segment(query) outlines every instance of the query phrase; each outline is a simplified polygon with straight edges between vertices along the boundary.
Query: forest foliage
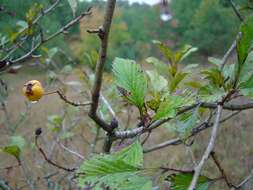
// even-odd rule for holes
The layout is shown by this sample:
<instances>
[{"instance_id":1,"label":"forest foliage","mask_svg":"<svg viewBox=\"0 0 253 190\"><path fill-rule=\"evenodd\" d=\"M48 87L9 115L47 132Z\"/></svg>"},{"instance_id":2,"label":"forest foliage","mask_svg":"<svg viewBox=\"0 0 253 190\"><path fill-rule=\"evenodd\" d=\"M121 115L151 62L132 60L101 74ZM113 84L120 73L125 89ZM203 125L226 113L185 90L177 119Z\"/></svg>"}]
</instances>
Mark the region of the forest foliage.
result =
<instances>
[{"instance_id":1,"label":"forest foliage","mask_svg":"<svg viewBox=\"0 0 253 190\"><path fill-rule=\"evenodd\" d=\"M229 44L235 36L239 25L239 21L230 8L226 4L224 0L205 1L197 0L193 2L186 0L180 0L178 1L173 1L169 4L169 8L173 16L172 20L168 22L164 22L160 20L160 6L150 6L146 4L130 4L126 1L119 1L115 18L113 22L109 45L111 48L108 61L110 66L115 56L137 60L141 60L151 55L160 55L152 43L152 40L159 40L175 48L181 47L185 44L196 45L199 49L198 55L208 56L215 55L221 55L230 44ZM39 52L48 53L50 48L59 47L72 54L74 54L79 62L87 64L94 64L92 60L95 59L98 50L99 44L95 37L86 33L86 26L95 27L103 18L103 9L105 2L97 0L91 2L83 1L78 3L76 14L89 7L93 7L93 11L95 16L83 21L81 27L75 25L70 31L70 35L65 37L61 36L49 42L41 47ZM39 13L39 9L46 6L50 2L49 0L41 1L28 0L24 1L17 0L13 1L3 0L0 5L3 9L0 22L1 26L0 35L2 43L7 39L15 40L19 30L26 26L29 21ZM48 17L42 18L38 25L29 31L38 30L40 26L47 28L46 33L49 34L61 27L74 17L67 1L63 1L59 7ZM70 40L74 38L76 35L79 41L84 42L77 45L66 45L66 40ZM20 50L15 54L19 54ZM2 53L1 58L5 54ZM40 61L45 62L45 60Z\"/></svg>"}]
</instances>

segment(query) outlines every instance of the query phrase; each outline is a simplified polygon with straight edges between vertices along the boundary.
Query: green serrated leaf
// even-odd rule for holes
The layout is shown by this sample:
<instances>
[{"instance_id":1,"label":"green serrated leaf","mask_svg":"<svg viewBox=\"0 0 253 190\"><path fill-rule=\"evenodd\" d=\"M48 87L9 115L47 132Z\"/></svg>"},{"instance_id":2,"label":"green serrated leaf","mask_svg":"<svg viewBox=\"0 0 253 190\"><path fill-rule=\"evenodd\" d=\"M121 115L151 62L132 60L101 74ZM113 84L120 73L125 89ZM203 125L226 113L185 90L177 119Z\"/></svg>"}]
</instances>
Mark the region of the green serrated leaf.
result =
<instances>
[{"instance_id":1,"label":"green serrated leaf","mask_svg":"<svg viewBox=\"0 0 253 190\"><path fill-rule=\"evenodd\" d=\"M252 77L253 73L253 52L250 52L247 57L244 63L241 67L240 74L238 80L238 87L241 88L243 87L241 86L246 84L244 83L247 82Z\"/></svg>"},{"instance_id":2,"label":"green serrated leaf","mask_svg":"<svg viewBox=\"0 0 253 190\"><path fill-rule=\"evenodd\" d=\"M241 37L238 39L237 44L237 53L238 57L239 65L242 65L245 61L252 47L253 37L253 16L247 17L240 27Z\"/></svg>"},{"instance_id":3,"label":"green serrated leaf","mask_svg":"<svg viewBox=\"0 0 253 190\"><path fill-rule=\"evenodd\" d=\"M191 182L193 177L193 173L180 173L176 174L173 174L168 177L168 178L171 183L171 190L187 190ZM211 180L205 176L200 176L197 183L196 188L196 190L208 190L211 183Z\"/></svg>"},{"instance_id":4,"label":"green serrated leaf","mask_svg":"<svg viewBox=\"0 0 253 190\"><path fill-rule=\"evenodd\" d=\"M166 119L175 117L177 113L177 109L181 106L184 101L182 97L178 96L169 96L164 100L166 101L161 102L161 103L154 117L153 116L153 121L161 119Z\"/></svg>"},{"instance_id":5,"label":"green serrated leaf","mask_svg":"<svg viewBox=\"0 0 253 190\"><path fill-rule=\"evenodd\" d=\"M217 87L218 88L219 88L224 85L224 77L220 70L217 68L210 68L210 69L202 71L201 73L204 75L205 75L205 80L206 78L209 82L211 84Z\"/></svg>"},{"instance_id":6,"label":"green serrated leaf","mask_svg":"<svg viewBox=\"0 0 253 190\"><path fill-rule=\"evenodd\" d=\"M188 112L184 114L182 114L176 122L176 126L177 126L176 130L179 134L179 137L184 140L189 137L189 136L191 133L193 128L196 124L198 121L199 116L198 113L198 108L192 113L193 112Z\"/></svg>"},{"instance_id":7,"label":"green serrated leaf","mask_svg":"<svg viewBox=\"0 0 253 190\"><path fill-rule=\"evenodd\" d=\"M241 89L241 93L245 96L250 97L248 98L253 98L253 88L248 88L244 89Z\"/></svg>"},{"instance_id":8,"label":"green serrated leaf","mask_svg":"<svg viewBox=\"0 0 253 190\"><path fill-rule=\"evenodd\" d=\"M162 76L157 73L158 72L154 71L149 70L151 71L146 71L148 76L149 77L152 88L153 91L156 92L160 92L166 87L168 83L166 79Z\"/></svg>"},{"instance_id":9,"label":"green serrated leaf","mask_svg":"<svg viewBox=\"0 0 253 190\"><path fill-rule=\"evenodd\" d=\"M182 62L182 61L192 53L198 50L198 48L194 47L193 47L190 45L185 45L182 49L178 50L175 55L175 62L178 63Z\"/></svg>"},{"instance_id":10,"label":"green serrated leaf","mask_svg":"<svg viewBox=\"0 0 253 190\"><path fill-rule=\"evenodd\" d=\"M153 40L153 43L157 45L158 46L160 50L163 54L169 61L173 66L175 63L175 58L173 50L167 46L163 43L159 41L155 40Z\"/></svg>"},{"instance_id":11,"label":"green serrated leaf","mask_svg":"<svg viewBox=\"0 0 253 190\"><path fill-rule=\"evenodd\" d=\"M146 102L147 106L151 109L155 111L157 111L157 109L158 109L161 102L160 99L155 98L153 99L152 99Z\"/></svg>"},{"instance_id":12,"label":"green serrated leaf","mask_svg":"<svg viewBox=\"0 0 253 190\"><path fill-rule=\"evenodd\" d=\"M171 80L169 85L170 93L174 92L178 86L184 79L188 74L189 73L178 72Z\"/></svg>"},{"instance_id":13,"label":"green serrated leaf","mask_svg":"<svg viewBox=\"0 0 253 190\"><path fill-rule=\"evenodd\" d=\"M139 141L135 141L134 143L129 146L128 146L124 148L118 152L114 154L117 159L121 159L130 164L134 166L142 166L144 161L143 160L143 153L141 143L140 145Z\"/></svg>"},{"instance_id":14,"label":"green serrated leaf","mask_svg":"<svg viewBox=\"0 0 253 190\"><path fill-rule=\"evenodd\" d=\"M115 78L116 85L127 91L127 94L129 91L129 95L128 95L124 97L131 103L135 105L141 110L144 105L144 101L147 89L147 80L145 75L141 69L140 65L136 64L135 61L126 59L118 58L117 57L114 61L113 67L113 71Z\"/></svg>"},{"instance_id":15,"label":"green serrated leaf","mask_svg":"<svg viewBox=\"0 0 253 190\"><path fill-rule=\"evenodd\" d=\"M202 87L202 84L198 81L188 81L190 82L186 82L185 85L190 87L194 89L198 89Z\"/></svg>"},{"instance_id":16,"label":"green serrated leaf","mask_svg":"<svg viewBox=\"0 0 253 190\"><path fill-rule=\"evenodd\" d=\"M214 102L221 99L226 93L225 91L216 87L212 85L204 85L206 86L202 86L199 90L199 96L201 101L210 102Z\"/></svg>"},{"instance_id":17,"label":"green serrated leaf","mask_svg":"<svg viewBox=\"0 0 253 190\"><path fill-rule=\"evenodd\" d=\"M90 159L84 162L79 169L78 173L83 173L86 175L80 175L78 179L79 186L84 187L87 185L91 186L93 189L102 190L105 188L109 188L111 190L134 190L138 189L147 190L152 190L152 182L147 178L139 175L142 170L140 166L143 162L143 155L141 146L137 140L136 142L120 151L110 155L97 155Z\"/></svg>"}]
</instances>

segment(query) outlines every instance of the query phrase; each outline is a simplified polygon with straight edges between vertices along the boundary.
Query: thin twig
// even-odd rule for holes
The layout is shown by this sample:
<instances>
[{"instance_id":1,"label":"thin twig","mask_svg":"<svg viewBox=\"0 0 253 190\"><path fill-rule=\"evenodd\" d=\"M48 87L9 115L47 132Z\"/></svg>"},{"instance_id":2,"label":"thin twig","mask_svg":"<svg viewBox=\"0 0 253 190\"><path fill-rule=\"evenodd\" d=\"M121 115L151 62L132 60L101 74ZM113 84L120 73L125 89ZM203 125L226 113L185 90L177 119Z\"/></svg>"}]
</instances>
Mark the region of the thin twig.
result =
<instances>
[{"instance_id":1,"label":"thin twig","mask_svg":"<svg viewBox=\"0 0 253 190\"><path fill-rule=\"evenodd\" d=\"M234 4L233 0L231 0L229 1L232 7L234 12L241 22L245 21L244 20L238 9L236 7L235 2Z\"/></svg>"},{"instance_id":2,"label":"thin twig","mask_svg":"<svg viewBox=\"0 0 253 190\"><path fill-rule=\"evenodd\" d=\"M92 104L89 102L84 103L74 102L67 99L67 97L60 91L58 90L53 93L57 93L62 100L66 103L76 107L83 106L87 106Z\"/></svg>"},{"instance_id":3,"label":"thin twig","mask_svg":"<svg viewBox=\"0 0 253 190\"><path fill-rule=\"evenodd\" d=\"M155 146L144 149L144 151L142 152L147 153L152 152L166 147L169 146L182 144L183 143L182 139L178 138L175 138L156 145ZM195 128L193 128L192 133L188 138L189 138L196 135L202 131L206 129L212 127L210 126L214 125L207 120L200 124ZM222 123L226 121L232 117L240 113L240 111L238 111L230 114L220 121L220 123Z\"/></svg>"},{"instance_id":4,"label":"thin twig","mask_svg":"<svg viewBox=\"0 0 253 190\"><path fill-rule=\"evenodd\" d=\"M220 125L220 121L222 110L222 105L218 105L217 110L217 112L215 122L212 130L211 137L210 139L207 147L204 154L201 159L199 163L195 168L194 171L194 175L190 185L188 189L189 190L194 190L198 181L200 174L201 171L203 166L209 157L209 156L212 151L214 147L214 145L216 138L218 129Z\"/></svg>"},{"instance_id":5,"label":"thin twig","mask_svg":"<svg viewBox=\"0 0 253 190\"><path fill-rule=\"evenodd\" d=\"M221 174L223 179L224 179L226 183L229 188L233 187L234 185L229 181L227 176L218 159L214 151L213 150L210 154L214 162L219 170Z\"/></svg>"},{"instance_id":6,"label":"thin twig","mask_svg":"<svg viewBox=\"0 0 253 190\"><path fill-rule=\"evenodd\" d=\"M59 165L53 161L49 159L44 151L39 145L38 141L39 135L36 135L35 138L35 144L39 151L42 155L45 160L46 161L50 164L58 168L68 172L72 172L76 171L76 168L67 168L63 166Z\"/></svg>"},{"instance_id":7,"label":"thin twig","mask_svg":"<svg viewBox=\"0 0 253 190\"><path fill-rule=\"evenodd\" d=\"M251 170L250 174L238 185L236 187L232 187L231 190L235 190L240 189L246 184L253 178L253 170Z\"/></svg>"},{"instance_id":8,"label":"thin twig","mask_svg":"<svg viewBox=\"0 0 253 190\"><path fill-rule=\"evenodd\" d=\"M223 70L226 63L227 63L228 59L232 53L235 49L236 48L237 40L234 40L232 44L228 50L225 54L222 59L221 68L221 72Z\"/></svg>"},{"instance_id":9,"label":"thin twig","mask_svg":"<svg viewBox=\"0 0 253 190\"><path fill-rule=\"evenodd\" d=\"M63 145L62 143L58 142L59 146L65 150L66 151L70 153L83 160L84 158L84 156L77 152L73 150L72 150L69 148Z\"/></svg>"},{"instance_id":10,"label":"thin twig","mask_svg":"<svg viewBox=\"0 0 253 190\"><path fill-rule=\"evenodd\" d=\"M99 139L100 131L101 128L97 126L96 131L96 133L92 143L90 145L89 155L92 155L95 151L96 146Z\"/></svg>"},{"instance_id":11,"label":"thin twig","mask_svg":"<svg viewBox=\"0 0 253 190\"><path fill-rule=\"evenodd\" d=\"M104 96L102 93L100 93L101 99L106 106L112 116L112 117L116 118L116 115L112 107L108 101Z\"/></svg>"}]
</instances>

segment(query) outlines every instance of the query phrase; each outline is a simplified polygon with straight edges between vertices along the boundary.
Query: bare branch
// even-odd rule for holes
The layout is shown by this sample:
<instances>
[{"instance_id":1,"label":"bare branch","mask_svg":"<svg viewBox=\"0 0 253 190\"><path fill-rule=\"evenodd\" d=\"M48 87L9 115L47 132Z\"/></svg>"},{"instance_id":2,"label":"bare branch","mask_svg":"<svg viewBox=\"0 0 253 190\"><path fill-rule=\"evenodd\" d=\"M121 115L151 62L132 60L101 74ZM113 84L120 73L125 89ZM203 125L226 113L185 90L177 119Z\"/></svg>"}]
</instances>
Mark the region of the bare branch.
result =
<instances>
[{"instance_id":1,"label":"bare branch","mask_svg":"<svg viewBox=\"0 0 253 190\"><path fill-rule=\"evenodd\" d=\"M58 142L59 146L65 150L66 151L70 153L83 160L84 158L84 156L77 152L73 150L72 150L69 148L63 145L62 143Z\"/></svg>"},{"instance_id":2,"label":"bare branch","mask_svg":"<svg viewBox=\"0 0 253 190\"><path fill-rule=\"evenodd\" d=\"M223 179L224 179L226 183L229 188L234 187L234 185L229 181L227 176L218 159L214 151L212 151L211 154L210 154L214 162L219 170L221 174Z\"/></svg>"},{"instance_id":3,"label":"bare branch","mask_svg":"<svg viewBox=\"0 0 253 190\"><path fill-rule=\"evenodd\" d=\"M58 168L68 172L72 172L76 171L76 168L67 168L63 166L59 165L47 157L47 156L43 149L39 146L38 139L41 133L41 129L37 129L36 132L35 141L35 145L38 149L39 151L42 155L45 160L46 161L50 164Z\"/></svg>"},{"instance_id":4,"label":"bare branch","mask_svg":"<svg viewBox=\"0 0 253 190\"><path fill-rule=\"evenodd\" d=\"M225 54L222 59L221 67L221 71L223 70L226 63L227 63L228 59L236 48L237 44L237 42L241 37L242 33L241 35L241 32L239 32L236 37L236 38L233 42L230 47Z\"/></svg>"},{"instance_id":5,"label":"bare branch","mask_svg":"<svg viewBox=\"0 0 253 190\"><path fill-rule=\"evenodd\" d=\"M55 92L52 93L57 93L62 100L66 103L76 107L83 106L87 106L92 104L89 102L82 103L76 102L71 101L68 99L67 98L61 91L58 90Z\"/></svg>"},{"instance_id":6,"label":"bare branch","mask_svg":"<svg viewBox=\"0 0 253 190\"><path fill-rule=\"evenodd\" d=\"M95 74L95 79L94 84L92 90L92 104L90 108L89 115L97 124L105 130L105 131L110 132L112 131L109 124L108 124L98 116L97 111L101 88L104 66L106 62L107 53L108 39L111 25L115 6L116 2L116 0L108 0L106 11L104 18L104 22L99 34L98 34L101 40L101 45L99 53L99 58L96 65Z\"/></svg>"},{"instance_id":7,"label":"bare branch","mask_svg":"<svg viewBox=\"0 0 253 190\"><path fill-rule=\"evenodd\" d=\"M178 145L183 143L182 139L179 138L175 138L156 145L152 147L144 149L144 153L148 153L151 152L164 148L168 146ZM188 138L189 138L196 135L206 129L212 127L210 126L214 125L207 120L205 121L195 128L193 128L192 133ZM220 121L220 123L222 123L226 121L232 117L240 113L240 111L238 111L230 114Z\"/></svg>"},{"instance_id":8,"label":"bare branch","mask_svg":"<svg viewBox=\"0 0 253 190\"><path fill-rule=\"evenodd\" d=\"M112 117L116 118L116 115L112 107L108 101L104 96L102 93L100 93L101 97L101 99L106 106L112 116Z\"/></svg>"},{"instance_id":9,"label":"bare branch","mask_svg":"<svg viewBox=\"0 0 253 190\"><path fill-rule=\"evenodd\" d=\"M239 19L242 23L244 20L238 9L236 7L235 2L234 4L233 0L231 0L229 1L233 9L233 10L238 18L239 18Z\"/></svg>"},{"instance_id":10,"label":"bare branch","mask_svg":"<svg viewBox=\"0 0 253 190\"><path fill-rule=\"evenodd\" d=\"M171 118L167 118L169 119L164 119L156 121L152 123L148 126L138 126L135 128L127 130L119 131L115 131L114 134L114 138L118 139L131 138L132 138L138 135L154 129L171 120ZM234 104L230 104L228 103L223 105L223 109L227 110L236 111L240 111L244 110L251 109L253 108L253 103L242 104L240 105ZM203 103L191 105L192 106L185 107L179 110L177 114L178 115L179 115L188 111L194 108L199 105L204 108L214 109L217 107L217 103L207 103L203 102Z\"/></svg>"},{"instance_id":11,"label":"bare branch","mask_svg":"<svg viewBox=\"0 0 253 190\"><path fill-rule=\"evenodd\" d=\"M210 139L207 147L204 154L201 159L199 163L195 168L194 171L195 171L194 174L191 184L188 189L189 190L194 190L198 181L200 174L201 171L203 166L209 157L209 156L212 151L214 147L214 145L216 138L218 129L220 125L220 121L222 110L222 105L218 105L217 109L217 113L214 125L212 130L211 137Z\"/></svg>"}]
</instances>

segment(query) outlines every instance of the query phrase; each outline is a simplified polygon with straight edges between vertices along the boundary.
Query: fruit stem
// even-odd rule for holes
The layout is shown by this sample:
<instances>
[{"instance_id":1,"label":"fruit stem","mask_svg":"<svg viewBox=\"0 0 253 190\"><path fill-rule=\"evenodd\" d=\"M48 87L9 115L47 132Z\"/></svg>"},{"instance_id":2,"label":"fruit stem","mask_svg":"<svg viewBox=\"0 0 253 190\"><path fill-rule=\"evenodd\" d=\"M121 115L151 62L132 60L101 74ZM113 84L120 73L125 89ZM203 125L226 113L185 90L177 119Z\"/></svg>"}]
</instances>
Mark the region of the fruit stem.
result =
<instances>
[{"instance_id":1,"label":"fruit stem","mask_svg":"<svg viewBox=\"0 0 253 190\"><path fill-rule=\"evenodd\" d=\"M48 92L42 95L46 96L44 95L49 95L57 93L57 91L52 91L54 92Z\"/></svg>"}]
</instances>

